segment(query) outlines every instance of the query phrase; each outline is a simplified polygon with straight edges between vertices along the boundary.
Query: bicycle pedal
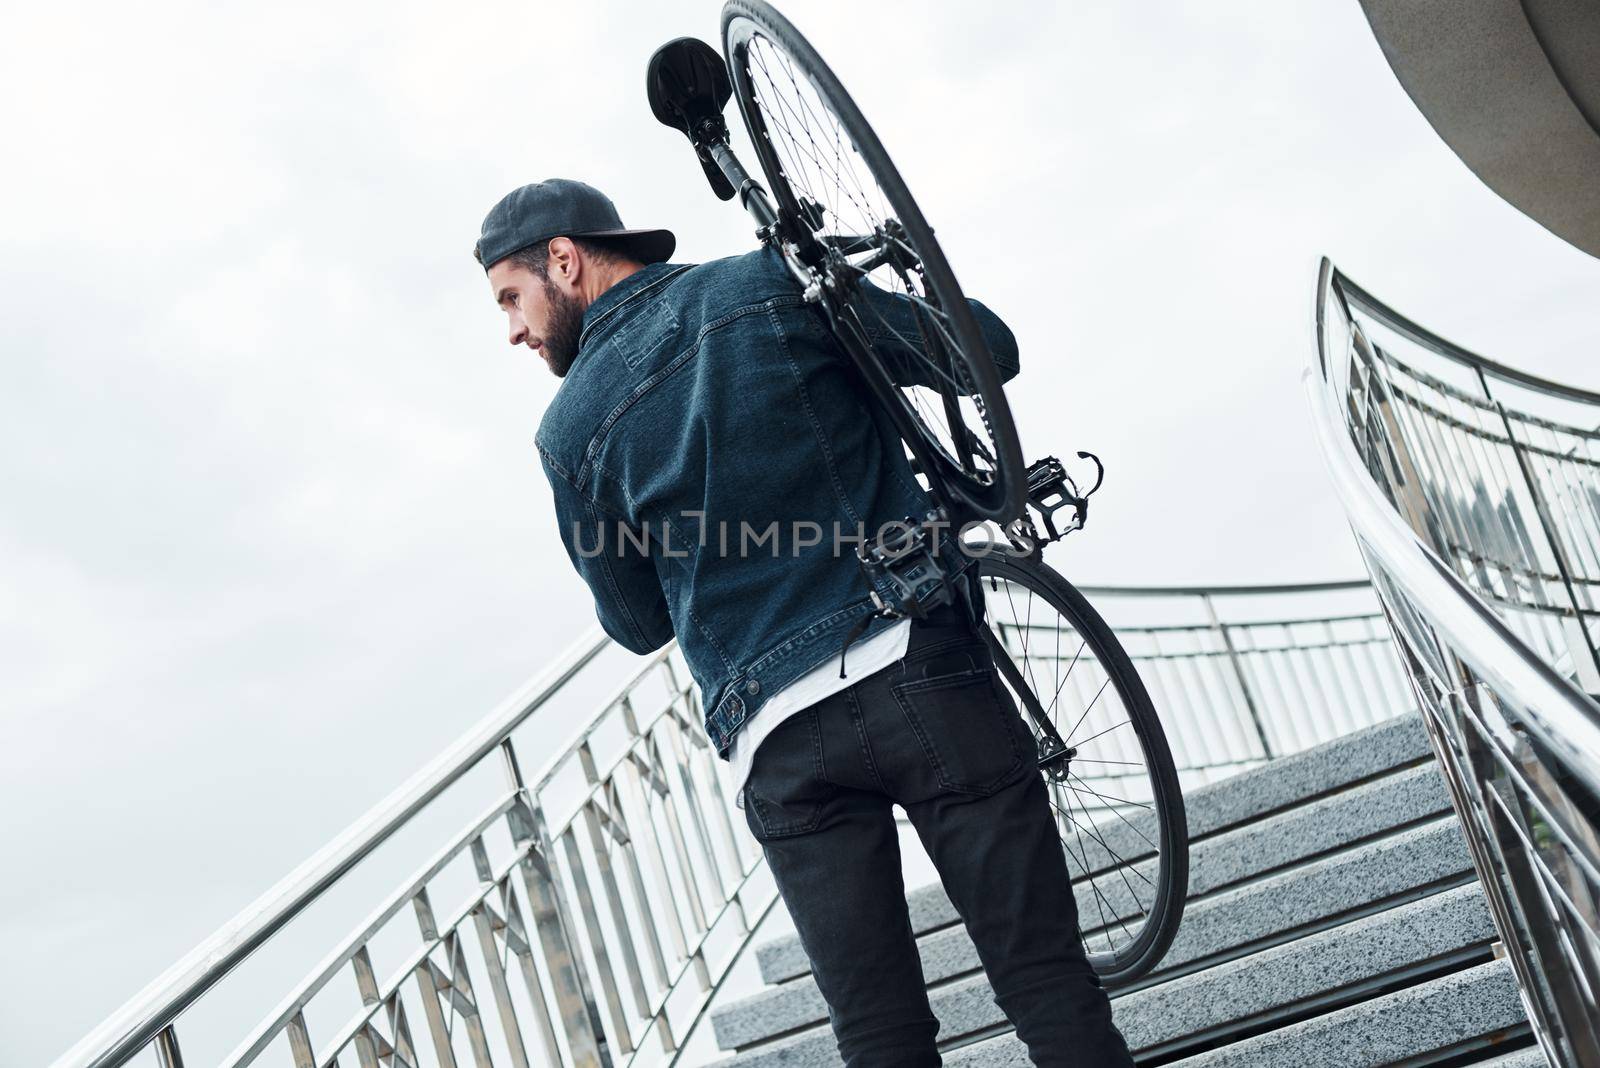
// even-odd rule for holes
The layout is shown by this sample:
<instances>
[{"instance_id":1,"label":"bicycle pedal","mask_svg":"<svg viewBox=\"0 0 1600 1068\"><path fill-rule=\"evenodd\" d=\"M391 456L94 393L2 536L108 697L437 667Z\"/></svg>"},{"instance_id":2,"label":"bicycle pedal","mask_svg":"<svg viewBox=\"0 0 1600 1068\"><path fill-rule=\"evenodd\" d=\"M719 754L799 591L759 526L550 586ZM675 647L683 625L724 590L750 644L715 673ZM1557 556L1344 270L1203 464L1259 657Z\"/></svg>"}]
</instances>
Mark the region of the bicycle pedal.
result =
<instances>
[{"instance_id":1,"label":"bicycle pedal","mask_svg":"<svg viewBox=\"0 0 1600 1068\"><path fill-rule=\"evenodd\" d=\"M1046 543L1054 542L1085 525L1087 517L1088 499L1099 487L1103 479L1104 469L1097 457L1087 452L1078 452L1079 457L1091 459L1096 465L1098 473L1094 487L1082 495L1058 458L1049 456L1029 465L1026 471L1026 501L1039 515L1039 523L1035 524L1025 516L1017 523L1027 523L1027 528L1018 532L1020 536L1032 535ZM1055 514L1068 506L1074 514L1066 524L1058 527ZM1044 536L1039 538L1039 529L1042 525Z\"/></svg>"},{"instance_id":2,"label":"bicycle pedal","mask_svg":"<svg viewBox=\"0 0 1600 1068\"><path fill-rule=\"evenodd\" d=\"M938 559L938 542L925 523L908 517L899 525L903 529L857 548L857 558L872 591L875 603L883 604L876 591L880 582L888 586L904 615L919 619L934 609L953 602L954 598L947 570ZM929 515L928 520L938 520L938 515Z\"/></svg>"}]
</instances>

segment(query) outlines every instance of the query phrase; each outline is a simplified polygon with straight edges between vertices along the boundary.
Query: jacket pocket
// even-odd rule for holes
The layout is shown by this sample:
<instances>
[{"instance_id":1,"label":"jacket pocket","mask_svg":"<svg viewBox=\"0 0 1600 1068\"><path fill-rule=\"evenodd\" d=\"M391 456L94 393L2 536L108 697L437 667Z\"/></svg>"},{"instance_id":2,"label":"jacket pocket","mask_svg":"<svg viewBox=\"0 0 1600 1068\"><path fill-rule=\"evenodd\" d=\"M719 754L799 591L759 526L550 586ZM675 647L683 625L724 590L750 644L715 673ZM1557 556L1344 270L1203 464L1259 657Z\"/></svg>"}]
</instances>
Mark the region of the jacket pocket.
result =
<instances>
[{"instance_id":1,"label":"jacket pocket","mask_svg":"<svg viewBox=\"0 0 1600 1068\"><path fill-rule=\"evenodd\" d=\"M819 825L825 803L838 789L824 778L821 741L817 710L813 707L794 713L769 734L757 749L745 787L745 816L752 834L760 841L808 833Z\"/></svg>"},{"instance_id":2,"label":"jacket pocket","mask_svg":"<svg viewBox=\"0 0 1600 1068\"><path fill-rule=\"evenodd\" d=\"M1026 729L1010 700L1002 700L992 666L951 671L893 685L890 690L921 745L940 785L950 791L985 796L1016 779L1026 765L1021 736ZM956 658L941 658L950 664Z\"/></svg>"},{"instance_id":3,"label":"jacket pocket","mask_svg":"<svg viewBox=\"0 0 1600 1068\"><path fill-rule=\"evenodd\" d=\"M653 360L662 349L677 336L679 325L678 317L672 306L664 301L658 300L636 314L613 333L608 343L621 357L630 369L637 369Z\"/></svg>"}]
</instances>

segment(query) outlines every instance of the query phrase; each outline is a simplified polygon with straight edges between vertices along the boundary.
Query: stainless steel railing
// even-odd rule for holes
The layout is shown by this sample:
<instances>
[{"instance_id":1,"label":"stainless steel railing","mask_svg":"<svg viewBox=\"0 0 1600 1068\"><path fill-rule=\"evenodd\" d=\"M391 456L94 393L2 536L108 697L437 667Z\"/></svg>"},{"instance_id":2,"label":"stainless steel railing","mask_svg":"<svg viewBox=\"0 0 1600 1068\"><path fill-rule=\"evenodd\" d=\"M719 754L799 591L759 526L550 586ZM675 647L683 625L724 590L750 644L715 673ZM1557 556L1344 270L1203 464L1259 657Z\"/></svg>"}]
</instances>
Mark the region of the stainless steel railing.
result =
<instances>
[{"instance_id":1,"label":"stainless steel railing","mask_svg":"<svg viewBox=\"0 0 1600 1068\"><path fill-rule=\"evenodd\" d=\"M1315 356L1307 382L1319 442L1404 659L1505 950L1516 974L1530 1021L1550 1062L1566 1067L1600 1065L1600 704L1585 694L1594 653L1593 542L1578 544L1600 490L1600 473L1588 455L1594 438L1570 414L1537 449L1526 438L1542 417L1516 412L1489 394L1488 381L1519 383L1570 405L1589 404L1589 421L1600 411L1600 397L1533 378L1466 353L1387 309L1324 262L1318 284ZM1479 397L1445 385L1436 369L1403 364L1374 335L1383 330L1478 375Z\"/></svg>"},{"instance_id":2,"label":"stainless steel railing","mask_svg":"<svg viewBox=\"0 0 1600 1068\"><path fill-rule=\"evenodd\" d=\"M1324 292L1338 314L1327 321L1341 332L1337 347L1350 355L1345 394L1374 422L1363 433L1391 444L1405 479L1391 486L1393 504L1434 551L1542 657L1592 695L1600 692L1600 394L1544 380L1477 355L1434 335L1382 303L1330 266Z\"/></svg>"},{"instance_id":3,"label":"stainless steel railing","mask_svg":"<svg viewBox=\"0 0 1600 1068\"><path fill-rule=\"evenodd\" d=\"M1185 786L1199 785L1307 748L1414 709L1414 704L1379 608L1367 581L1344 581L1283 585L1138 588L1087 586L1081 588L1113 626L1152 695ZM1074 671L1066 681L1087 701L1101 678L1093 672Z\"/></svg>"},{"instance_id":4,"label":"stainless steel railing","mask_svg":"<svg viewBox=\"0 0 1600 1068\"><path fill-rule=\"evenodd\" d=\"M751 882L760 855L751 839L733 828L731 802L702 729L686 671L674 647L640 661L626 657L596 630L424 770L143 991L59 1060L56 1068L123 1065L150 1054L165 1068L192 1061L243 1067L261 1059L306 1068L356 1060L363 1065L604 1065L671 1061L776 896ZM251 998L251 1020L190 1020L232 971L270 943L290 937L293 922L349 884L357 868L408 827L448 810L422 860L333 946L306 946L305 960L321 960L259 1021L264 998ZM534 775L525 775L517 740L532 716L573 692L619 676L627 681L587 708L574 737Z\"/></svg>"},{"instance_id":5,"label":"stainless steel railing","mask_svg":"<svg viewBox=\"0 0 1600 1068\"><path fill-rule=\"evenodd\" d=\"M105 1068L136 1062L322 1066L353 1057L363 1065L602 1065L674 1063L776 897L732 799L726 768L705 742L696 695L675 646L642 660L629 655L592 633L439 758L143 991L57 1062L56 1068ZM1157 700L1187 783L1210 781L1410 709L1410 698L1369 585L1358 582L1259 587L1085 587L1120 634ZM523 771L539 712L579 724L531 776ZM248 966L271 949L292 961L270 976L251 974ZM315 909L336 911L301 933Z\"/></svg>"}]
</instances>

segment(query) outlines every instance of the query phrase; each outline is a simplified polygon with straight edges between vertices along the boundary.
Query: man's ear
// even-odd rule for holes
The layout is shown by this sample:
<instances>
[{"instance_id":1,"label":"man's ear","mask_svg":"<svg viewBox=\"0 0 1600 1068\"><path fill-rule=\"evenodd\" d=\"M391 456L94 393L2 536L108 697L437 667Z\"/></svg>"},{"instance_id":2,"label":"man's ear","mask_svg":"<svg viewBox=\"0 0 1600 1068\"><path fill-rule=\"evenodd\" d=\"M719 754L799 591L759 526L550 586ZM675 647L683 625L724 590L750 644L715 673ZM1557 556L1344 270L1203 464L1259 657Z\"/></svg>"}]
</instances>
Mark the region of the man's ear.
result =
<instances>
[{"instance_id":1,"label":"man's ear","mask_svg":"<svg viewBox=\"0 0 1600 1068\"><path fill-rule=\"evenodd\" d=\"M568 237L558 236L550 240L548 248L548 273L552 281L566 288L576 286L581 268L581 260L576 246Z\"/></svg>"}]
</instances>

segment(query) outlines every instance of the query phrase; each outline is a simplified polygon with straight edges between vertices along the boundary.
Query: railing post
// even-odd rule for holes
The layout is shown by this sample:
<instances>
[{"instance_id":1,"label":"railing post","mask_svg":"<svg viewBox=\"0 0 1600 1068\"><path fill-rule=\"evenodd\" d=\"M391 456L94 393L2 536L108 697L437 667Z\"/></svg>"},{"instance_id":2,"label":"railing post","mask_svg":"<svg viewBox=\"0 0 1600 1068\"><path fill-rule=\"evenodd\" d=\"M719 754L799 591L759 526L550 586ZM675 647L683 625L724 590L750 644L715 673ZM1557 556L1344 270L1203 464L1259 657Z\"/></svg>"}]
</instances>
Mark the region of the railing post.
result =
<instances>
[{"instance_id":1,"label":"railing post","mask_svg":"<svg viewBox=\"0 0 1600 1068\"><path fill-rule=\"evenodd\" d=\"M183 1061L174 1028L169 1025L156 1036L155 1045L157 1058L161 1068L183 1068Z\"/></svg>"},{"instance_id":2,"label":"railing post","mask_svg":"<svg viewBox=\"0 0 1600 1068\"><path fill-rule=\"evenodd\" d=\"M294 1068L316 1068L316 1058L304 1012L300 1011L292 1018L285 1030L287 1037Z\"/></svg>"},{"instance_id":3,"label":"railing post","mask_svg":"<svg viewBox=\"0 0 1600 1068\"><path fill-rule=\"evenodd\" d=\"M605 900L621 953L621 969L640 1016L647 1018L651 1015L650 995L645 986L645 981L612 855L613 846L621 851L623 867L630 867L632 839L621 804L612 782L601 779L590 743L586 741L578 746L578 759L591 795L580 810L595 863L601 894ZM648 901L641 893L636 899L647 942L653 947L657 946ZM619 1020L623 1029L628 1026L619 991L608 989L608 994L616 998ZM587 890L587 879L576 879L581 895ZM631 868L636 889L643 889L635 868ZM658 975L665 976L665 964L657 956ZM570 852L577 860L575 829ZM597 924L593 930L597 939L603 936Z\"/></svg>"},{"instance_id":4,"label":"railing post","mask_svg":"<svg viewBox=\"0 0 1600 1068\"><path fill-rule=\"evenodd\" d=\"M502 1026L503 1035L512 1060L512 1068L531 1068L516 1012L512 1001L506 967L502 960L496 928L507 930L509 949L510 925L509 908L506 916L496 915L492 909L492 893L470 911ZM511 892L509 874L504 881L495 879L485 844L481 836L472 841L470 849L474 866L481 885L493 886L509 898Z\"/></svg>"},{"instance_id":5,"label":"railing post","mask_svg":"<svg viewBox=\"0 0 1600 1068\"><path fill-rule=\"evenodd\" d=\"M555 993L558 1009L576 1068L610 1068L613 1060L597 1003L592 992L576 939L576 930L564 901L555 866L555 850L544 820L525 783L509 737L501 745L507 773L522 800L509 813L514 840L522 855L518 864Z\"/></svg>"},{"instance_id":6,"label":"railing post","mask_svg":"<svg viewBox=\"0 0 1600 1068\"><path fill-rule=\"evenodd\" d=\"M1200 598L1209 616L1212 627L1222 641L1240 688L1248 716L1261 746L1263 756L1269 760L1275 758L1264 727L1257 704L1240 656L1232 640L1228 627L1221 622L1210 594L1201 594Z\"/></svg>"}]
</instances>

